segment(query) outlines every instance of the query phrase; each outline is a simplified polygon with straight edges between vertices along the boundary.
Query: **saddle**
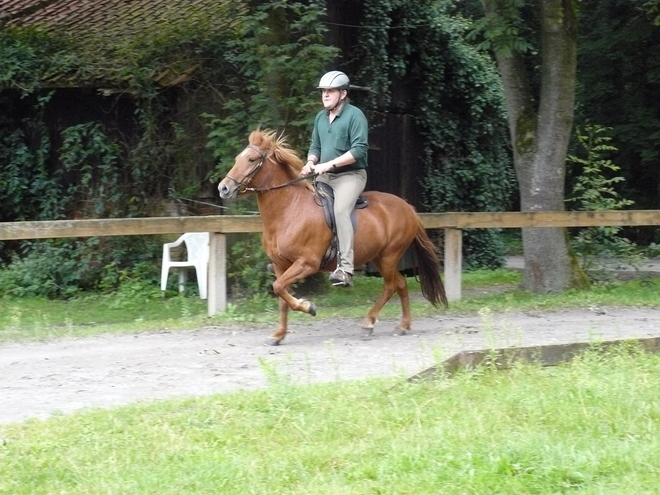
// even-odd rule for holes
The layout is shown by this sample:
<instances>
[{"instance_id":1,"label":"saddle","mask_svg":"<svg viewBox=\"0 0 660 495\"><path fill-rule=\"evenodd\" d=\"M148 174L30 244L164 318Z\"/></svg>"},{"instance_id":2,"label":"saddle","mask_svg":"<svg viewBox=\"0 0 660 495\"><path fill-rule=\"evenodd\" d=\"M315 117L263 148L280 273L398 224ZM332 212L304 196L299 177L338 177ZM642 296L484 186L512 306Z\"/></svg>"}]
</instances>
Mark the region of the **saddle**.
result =
<instances>
[{"instance_id":1,"label":"saddle","mask_svg":"<svg viewBox=\"0 0 660 495\"><path fill-rule=\"evenodd\" d=\"M323 208L324 215L326 222L332 233L331 241L321 262L320 269L324 268L337 256L338 248L338 242L335 217L334 212L334 192L328 184L321 182L315 182L315 199L317 204ZM356 209L362 209L368 207L368 201L361 194L357 200L354 208L351 214L351 220L354 230L357 228Z\"/></svg>"}]
</instances>

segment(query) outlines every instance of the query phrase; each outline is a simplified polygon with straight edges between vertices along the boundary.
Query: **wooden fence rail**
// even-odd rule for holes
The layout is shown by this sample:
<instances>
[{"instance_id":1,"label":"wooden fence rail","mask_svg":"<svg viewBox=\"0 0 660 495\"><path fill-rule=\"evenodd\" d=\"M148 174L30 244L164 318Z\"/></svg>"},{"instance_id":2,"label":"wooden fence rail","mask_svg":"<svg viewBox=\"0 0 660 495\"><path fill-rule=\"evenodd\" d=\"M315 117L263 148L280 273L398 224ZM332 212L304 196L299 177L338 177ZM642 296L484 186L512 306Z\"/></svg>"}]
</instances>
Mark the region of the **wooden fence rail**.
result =
<instances>
[{"instance_id":1,"label":"wooden fence rail","mask_svg":"<svg viewBox=\"0 0 660 495\"><path fill-rule=\"evenodd\" d=\"M226 309L226 234L237 233L253 233L262 231L261 217L257 216L241 216L222 215L218 216L71 220L0 223L0 240L15 240L104 236L175 234L187 232L211 232L211 254L209 262L208 314L213 315ZM660 210L629 210L625 211L575 212L474 212L420 213L426 229L444 229L444 281L449 301L455 301L461 298L462 230L474 228L579 227L604 226L660 226Z\"/></svg>"}]
</instances>

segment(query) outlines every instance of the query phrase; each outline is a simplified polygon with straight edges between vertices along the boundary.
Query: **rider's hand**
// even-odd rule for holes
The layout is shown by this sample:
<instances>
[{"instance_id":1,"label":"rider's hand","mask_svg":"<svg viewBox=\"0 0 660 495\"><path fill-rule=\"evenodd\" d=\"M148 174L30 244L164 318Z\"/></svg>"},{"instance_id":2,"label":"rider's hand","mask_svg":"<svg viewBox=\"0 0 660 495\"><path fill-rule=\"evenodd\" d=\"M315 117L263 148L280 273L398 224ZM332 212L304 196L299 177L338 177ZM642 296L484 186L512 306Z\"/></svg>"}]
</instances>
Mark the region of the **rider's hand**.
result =
<instances>
[{"instance_id":1,"label":"rider's hand","mask_svg":"<svg viewBox=\"0 0 660 495\"><path fill-rule=\"evenodd\" d=\"M319 174L323 174L328 172L332 170L335 166L335 165L331 160L330 162L320 163L315 166L315 172Z\"/></svg>"},{"instance_id":2,"label":"rider's hand","mask_svg":"<svg viewBox=\"0 0 660 495\"><path fill-rule=\"evenodd\" d=\"M309 160L302 169L300 173L301 176L306 176L310 174L315 172L315 168L314 163L310 160Z\"/></svg>"}]
</instances>

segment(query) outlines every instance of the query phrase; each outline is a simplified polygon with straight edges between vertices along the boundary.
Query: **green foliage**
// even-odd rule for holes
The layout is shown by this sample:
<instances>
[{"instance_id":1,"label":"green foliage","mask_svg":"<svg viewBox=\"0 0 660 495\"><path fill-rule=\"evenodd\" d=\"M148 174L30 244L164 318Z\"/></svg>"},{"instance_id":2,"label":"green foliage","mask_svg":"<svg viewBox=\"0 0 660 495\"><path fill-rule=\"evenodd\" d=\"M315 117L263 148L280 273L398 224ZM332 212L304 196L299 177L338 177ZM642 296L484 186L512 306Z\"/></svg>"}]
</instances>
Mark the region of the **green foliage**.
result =
<instances>
[{"instance_id":1,"label":"green foliage","mask_svg":"<svg viewBox=\"0 0 660 495\"><path fill-rule=\"evenodd\" d=\"M10 266L0 272L0 293L16 297L35 296L53 297L58 296L72 296L79 290L81 279L81 265L79 261L84 248L81 243L70 243L59 241L46 241L37 243L25 243L23 257L16 256Z\"/></svg>"},{"instance_id":2,"label":"green foliage","mask_svg":"<svg viewBox=\"0 0 660 495\"><path fill-rule=\"evenodd\" d=\"M49 93L36 99L35 105L36 119L25 119L16 123L0 116L0 192L0 203L4 206L0 210L0 221L33 220L47 220L61 218L68 199L61 182L61 170L52 171L48 163L52 145L48 131L42 119L44 110L53 93Z\"/></svg>"},{"instance_id":3,"label":"green foliage","mask_svg":"<svg viewBox=\"0 0 660 495\"><path fill-rule=\"evenodd\" d=\"M153 202L170 195L191 198L201 190L203 181L216 180L244 144L248 131L259 125L285 130L292 145L301 147L307 142L318 100L309 96L314 82L338 50L325 44L325 2L304 3L274 0L255 4L252 10L228 2L217 6L219 15L226 21L221 29L216 19L199 19L178 23L166 23L137 37L86 38L84 43L60 35L22 29L3 30L0 34L0 87L19 89L15 94L3 93L0 123L0 197L4 205L1 220L48 220L65 216L88 217L141 216L153 213ZM43 116L53 92L42 95L55 76L58 82L74 86L81 81L106 88L102 93L118 105L130 98L134 121L83 121L62 129L46 128ZM19 264L20 257L13 255L16 265L8 291L19 279L25 282L25 294L39 293L51 297L67 295L82 287L106 290L124 282L109 275L111 267L129 278L135 273L111 262L101 261L105 274L94 271L83 276L81 266L71 272L69 281L55 267L41 267L35 246L21 254L29 257ZM251 257L231 268L233 275L248 277L241 283L248 292L264 287L261 270L250 269ZM52 264L68 256L75 265L86 250L75 243L66 246L58 242L47 248ZM31 269L42 269L47 280L43 290L29 280ZM173 104L185 91L188 110L184 112ZM36 104L22 106L20 112L13 112L19 95ZM20 123L11 119L18 114L28 115Z\"/></svg>"},{"instance_id":4,"label":"green foliage","mask_svg":"<svg viewBox=\"0 0 660 495\"><path fill-rule=\"evenodd\" d=\"M364 1L365 28L360 31L359 48L353 52L353 63L358 69L358 79L371 88L369 107L374 110L413 114L423 140L419 158L425 163L426 177L420 178L425 192L424 204L431 211L500 211L508 209L515 186L511 159L506 146L508 136L502 87L497 71L490 57L465 40L473 23L455 11L453 2L436 2L434 10L429 2L379 1ZM503 244L497 240L499 232L482 230L469 233L464 242L465 258L469 266L500 267L503 260ZM397 89L397 98L392 98L392 92L398 87L411 88L406 90Z\"/></svg>"},{"instance_id":5,"label":"green foliage","mask_svg":"<svg viewBox=\"0 0 660 495\"><path fill-rule=\"evenodd\" d=\"M193 328L203 325L207 310L207 301L201 300L198 296L187 293L171 298L163 298L159 284L141 288L137 293L132 286L121 286L114 292L105 294L93 293L79 293L68 299L47 299L43 297L11 297L7 295L1 296L3 310L0 314L0 341L33 340L54 339L64 337L80 337L111 333L152 332L160 328L174 329Z\"/></svg>"},{"instance_id":6,"label":"green foliage","mask_svg":"<svg viewBox=\"0 0 660 495\"><path fill-rule=\"evenodd\" d=\"M0 221L37 220L57 219L61 217L66 202L61 185L58 180L58 174L51 174L46 165L46 159L50 146L50 141L46 135L41 133L41 128L35 130L40 140L40 147L35 150L30 145L24 130L20 128L0 134L0 161L2 165L0 169L0 202L3 206L0 210Z\"/></svg>"},{"instance_id":7,"label":"green foliage","mask_svg":"<svg viewBox=\"0 0 660 495\"><path fill-rule=\"evenodd\" d=\"M69 181L68 194L80 200L92 202L93 205L87 216L99 218L117 216L121 216L122 212L121 203L122 198L118 166L120 146L109 140L103 130L102 124L94 122L69 127L62 132L63 143L59 151L59 158Z\"/></svg>"},{"instance_id":8,"label":"green foliage","mask_svg":"<svg viewBox=\"0 0 660 495\"><path fill-rule=\"evenodd\" d=\"M160 273L157 261L153 257L149 260L139 261L146 257L141 255L134 265L130 266L126 263L114 261L103 267L102 276L98 282L98 290L102 293L112 293L113 297L109 304L111 308L133 307L139 301L151 301L155 300L162 301L163 293L160 288ZM181 316L186 317L190 315L185 311ZM193 296L199 295L193 291Z\"/></svg>"},{"instance_id":9,"label":"green foliage","mask_svg":"<svg viewBox=\"0 0 660 495\"><path fill-rule=\"evenodd\" d=\"M264 251L261 242L261 236L254 234L244 234L240 239L233 243L230 250L229 265L227 272L233 297L242 297L268 293L273 281L273 275L265 269L269 261Z\"/></svg>"},{"instance_id":10,"label":"green foliage","mask_svg":"<svg viewBox=\"0 0 660 495\"><path fill-rule=\"evenodd\" d=\"M465 259L464 264L464 269L474 269L483 268L494 269L502 267L505 262L504 258L507 253L501 229L470 229L463 231L463 242L464 246L463 251Z\"/></svg>"},{"instance_id":11,"label":"green foliage","mask_svg":"<svg viewBox=\"0 0 660 495\"><path fill-rule=\"evenodd\" d=\"M649 14L654 15L654 23L656 26L660 26L660 0L645 0L644 7L648 10Z\"/></svg>"},{"instance_id":12,"label":"green foliage","mask_svg":"<svg viewBox=\"0 0 660 495\"><path fill-rule=\"evenodd\" d=\"M0 293L0 341L35 339L41 340L67 336L96 335L107 332L114 333L152 331L162 328L198 328L206 324L207 302L198 298L193 290L171 297L162 297L156 274L153 284L138 291L130 283L125 293L123 285L106 293L77 293L75 297L64 300L37 298L18 298ZM589 291L577 290L541 295L517 290L523 274L515 270L498 269L494 270L470 270L463 274L463 298L451 304L447 314L481 313L486 307L493 313L509 313L513 310L549 311L591 307L656 307L660 305L660 279L627 281L606 285L594 285ZM382 278L357 275L353 289L316 292L313 299L320 310L316 318L333 321L339 318L349 318L359 322L382 292ZM226 312L218 314L213 320L222 326L255 321L268 327L277 321L277 299L271 295L258 294L250 298L231 299ZM412 277L408 279L414 318L438 318L438 310L422 299L418 281ZM381 326L400 317L400 308L395 297L381 312ZM309 323L309 315L291 311L289 316L292 322Z\"/></svg>"},{"instance_id":13,"label":"green foliage","mask_svg":"<svg viewBox=\"0 0 660 495\"><path fill-rule=\"evenodd\" d=\"M572 164L576 175L572 189L572 196L566 200L578 210L585 211L597 211L620 210L635 203L622 197L613 186L625 180L620 176L611 176L621 169L605 156L609 153L614 152L618 149L610 144L612 138L606 134L612 129L599 125L587 125L576 129L576 138L581 150L581 155L568 155L568 162ZM572 245L575 252L580 259L582 267L592 279L603 281L612 277L612 269L621 268L628 266L638 267L644 261L635 244L628 239L620 235L622 228L617 226L601 226L582 229L572 238Z\"/></svg>"},{"instance_id":14,"label":"green foliage","mask_svg":"<svg viewBox=\"0 0 660 495\"><path fill-rule=\"evenodd\" d=\"M57 35L48 35L33 29L15 28L4 28L0 29L0 87L16 88L25 93L33 91L42 87L44 81L54 76L63 77L70 75L82 74L89 70L91 65L73 52L74 46L73 40Z\"/></svg>"},{"instance_id":15,"label":"green foliage","mask_svg":"<svg viewBox=\"0 0 660 495\"><path fill-rule=\"evenodd\" d=\"M112 180L121 178L121 197L131 198L133 214L143 214L152 198L165 195L170 188L179 191L197 191L203 180L215 180L242 146L248 131L259 125L285 130L291 143L298 147L307 142L313 115L317 110L318 100L309 97L313 82L337 53L336 49L325 44L325 2L306 3L273 0L256 4L252 11L228 3L217 5L217 15L226 21L221 28L216 19L198 19L168 23L134 37L85 38L85 43L58 35L23 29L3 30L0 37L0 86L19 88L25 94L34 93L50 84L52 76L73 86L80 82L105 87L104 95L109 98L130 98L135 107L135 131L121 136L126 153L119 154L107 147L119 144L115 138L103 144L84 134L98 131L91 122L77 123L69 133L80 133L80 139L68 135L66 157L82 178L92 179L81 167L90 162L87 155L97 153L93 161L104 167L99 183L91 183L86 195L94 198L102 187L104 196L95 206L109 205L119 197L109 191ZM180 87L185 89L189 110L175 115L173 104ZM117 156L119 168L128 171L121 177L110 178L111 156ZM219 170L212 171L214 158L220 161ZM89 144L94 148L83 150L79 147ZM203 135L205 122L209 135ZM205 121L199 122L200 113Z\"/></svg>"},{"instance_id":16,"label":"green foliage","mask_svg":"<svg viewBox=\"0 0 660 495\"><path fill-rule=\"evenodd\" d=\"M205 127L207 130L207 146L212 152L217 161L217 165L209 175L209 179L213 181L219 180L226 175L234 164L234 160L238 150L244 149L249 130L245 125L244 135L238 135L235 131L235 112L241 110L241 104L236 101L230 101L223 106L228 116L224 118L205 112L200 115L205 121Z\"/></svg>"},{"instance_id":17,"label":"green foliage","mask_svg":"<svg viewBox=\"0 0 660 495\"><path fill-rule=\"evenodd\" d=\"M11 263L0 271L0 296L27 297L69 298L83 291L113 292L123 287L124 293L129 290L135 293L152 286L157 287L160 279L160 251L162 244L159 240L146 237L131 237L90 238L83 240L67 240L59 239L22 243L21 254L15 253Z\"/></svg>"},{"instance_id":18,"label":"green foliage","mask_svg":"<svg viewBox=\"0 0 660 495\"><path fill-rule=\"evenodd\" d=\"M568 160L580 173L575 179L572 192L572 197L566 200L575 205L580 211L594 211L617 210L632 205L633 201L621 198L620 194L614 189L614 185L625 180L621 176L606 177L607 171L618 172L621 168L603 156L610 152L616 152L617 148L609 144L613 139L605 134L612 128L596 125L587 125L582 128L576 128L576 138L583 151L583 156L569 155Z\"/></svg>"},{"instance_id":19,"label":"green foliage","mask_svg":"<svg viewBox=\"0 0 660 495\"><path fill-rule=\"evenodd\" d=\"M660 180L660 100L657 96L660 92L660 30L647 10L652 4L646 0L632 0L624 2L603 2L596 0L581 1L578 61L578 74L576 123L596 122L612 128L610 133L617 144L618 151L612 155L621 168L620 175L626 179L624 186L626 195L634 199L639 209L655 209L660 207L658 192ZM640 235L640 242L651 240Z\"/></svg>"},{"instance_id":20,"label":"green foliage","mask_svg":"<svg viewBox=\"0 0 660 495\"><path fill-rule=\"evenodd\" d=\"M534 48L523 33L527 33L529 29L524 22L521 12L526 3L524 0L499 0L497 9L487 10L487 15L475 21L472 27L472 31L468 34L468 39L472 40L479 39L483 40L477 45L480 50L492 50L493 52L508 58L512 57L514 53L525 54Z\"/></svg>"},{"instance_id":21,"label":"green foliage","mask_svg":"<svg viewBox=\"0 0 660 495\"><path fill-rule=\"evenodd\" d=\"M337 49L324 43L324 38L327 28L322 21L325 14L325 2L314 2L309 5L301 2L272 1L259 4L253 14L244 18L239 36L229 42L223 57L236 71L236 84L241 90L224 101L222 116L206 112L201 115L206 119L208 143L219 163L210 176L212 180L222 176L228 171L238 150L244 147L248 133L256 127L285 130L289 142L294 148L302 150L308 143L314 116L318 109L318 100L309 96L314 82L327 65L338 53Z\"/></svg>"}]
</instances>

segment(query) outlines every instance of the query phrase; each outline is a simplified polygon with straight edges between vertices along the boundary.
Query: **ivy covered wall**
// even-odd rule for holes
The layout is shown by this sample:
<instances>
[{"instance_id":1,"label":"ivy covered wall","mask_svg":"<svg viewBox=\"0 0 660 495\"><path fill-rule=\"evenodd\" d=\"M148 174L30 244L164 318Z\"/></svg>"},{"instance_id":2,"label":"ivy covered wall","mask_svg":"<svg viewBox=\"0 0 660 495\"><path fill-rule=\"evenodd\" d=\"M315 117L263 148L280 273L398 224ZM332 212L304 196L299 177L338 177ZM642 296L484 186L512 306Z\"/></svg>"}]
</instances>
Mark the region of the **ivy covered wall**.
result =
<instances>
[{"instance_id":1,"label":"ivy covered wall","mask_svg":"<svg viewBox=\"0 0 660 495\"><path fill-rule=\"evenodd\" d=\"M351 97L369 116L372 129L371 183L387 188L399 184L420 208L430 211L475 211L508 209L514 189L499 82L491 61L466 41L470 23L447 1L362 1L292 2L272 0L248 3L225 31L197 19L195 25L172 24L137 38L112 38L102 49L107 56L99 63L99 48L55 32L43 33L29 29L7 28L0 31L0 107L0 156L11 165L0 172L0 200L13 202L16 208L4 210L0 221L87 216L137 216L158 213L158 201L170 197L215 200L214 182L226 171L250 130L258 126L284 130L296 149L306 150L313 118L321 105L314 84L325 70L344 69L363 90L351 90ZM474 266L496 266L501 260L496 231L469 232L464 247ZM74 89L63 89L63 81L83 81Z\"/></svg>"},{"instance_id":2,"label":"ivy covered wall","mask_svg":"<svg viewBox=\"0 0 660 495\"><path fill-rule=\"evenodd\" d=\"M158 201L169 196L188 198L215 198L214 181L225 172L251 129L257 126L285 129L292 142L299 146L307 135L319 101L310 97L311 83L338 50L324 44L324 4L308 5L298 2L271 1L259 3L251 9L227 9L227 2L218 3L219 15L233 16L224 23L177 17L168 24L130 36L105 37L98 30L81 40L57 30L6 26L0 31L0 156L9 166L0 170L0 200L15 202L17 209L0 212L0 221L50 219L73 215L96 216L125 216L158 214ZM31 200L35 189L16 185L46 183L53 196L47 208L43 200ZM91 209L80 206L95 203Z\"/></svg>"},{"instance_id":3,"label":"ivy covered wall","mask_svg":"<svg viewBox=\"0 0 660 495\"><path fill-rule=\"evenodd\" d=\"M488 55L478 49L467 39L473 22L455 9L454 2L392 0L388 1L366 0L362 2L341 2L346 8L337 11L337 23L347 39L341 45L345 66L361 84L372 88L359 99L370 113L372 125L377 126L383 123L378 114L409 116L414 120L413 159L423 166L414 168L423 190L423 204L430 211L504 211L510 208L514 198L516 186L508 145L508 136L501 84L496 68ZM466 231L464 250L470 266L500 266L504 252L497 230ZM361 21L356 23L354 12L361 12ZM407 136L401 136L402 144Z\"/></svg>"}]
</instances>

